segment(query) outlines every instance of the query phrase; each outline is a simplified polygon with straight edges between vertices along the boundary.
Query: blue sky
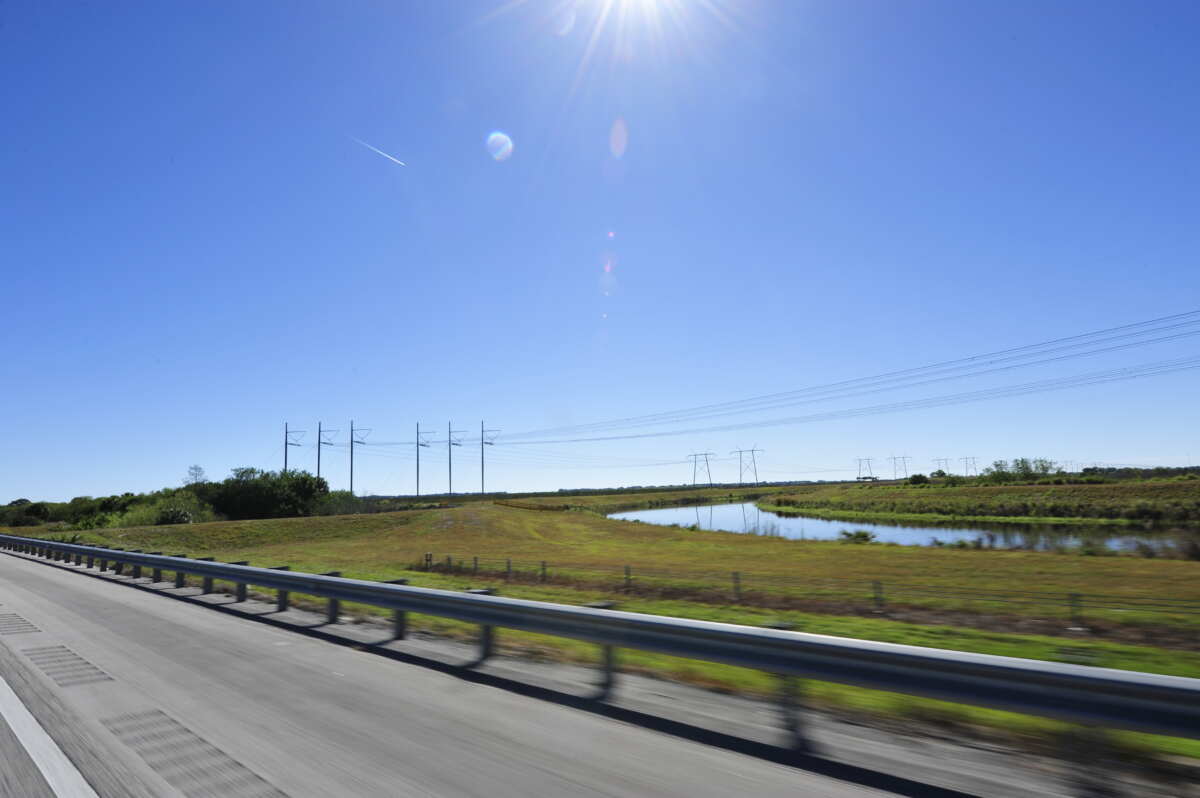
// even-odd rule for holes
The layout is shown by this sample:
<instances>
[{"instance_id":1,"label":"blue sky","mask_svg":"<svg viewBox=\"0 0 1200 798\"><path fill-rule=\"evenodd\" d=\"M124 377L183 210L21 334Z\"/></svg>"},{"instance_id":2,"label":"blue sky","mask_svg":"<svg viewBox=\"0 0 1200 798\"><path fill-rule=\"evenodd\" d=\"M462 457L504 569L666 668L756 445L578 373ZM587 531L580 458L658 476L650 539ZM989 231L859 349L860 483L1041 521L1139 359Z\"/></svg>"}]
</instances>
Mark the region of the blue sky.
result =
<instances>
[{"instance_id":1,"label":"blue sky","mask_svg":"<svg viewBox=\"0 0 1200 798\"><path fill-rule=\"evenodd\" d=\"M178 484L193 462L219 478L236 466L280 467L283 421L306 431L291 464L313 469L316 421L340 430L321 465L334 488L346 488L348 423L372 429L355 465L356 492L412 492L413 446L415 421L435 431L422 463L422 491L446 489L445 422L467 431L456 454L456 488L478 490L478 422L501 431L489 453L488 488L513 490L690 480L689 452L715 451L714 478L736 480L730 449L759 446L764 479L854 476L855 458L911 455L910 470L929 470L932 457L1041 455L1064 460L1180 464L1200 460L1195 413L1198 371L991 401L827 421L603 442L517 445L520 433L771 394L984 353L1200 309L1200 103L1195 98L1200 7L1190 2L789 2L646 0L503 3L47 3L12 0L0 7L0 252L5 284L5 456L0 459L0 500L98 495ZM937 396L1200 354L1188 338L942 384L714 420L740 422ZM485 143L494 130L512 138L511 157L494 160Z\"/></svg>"}]
</instances>

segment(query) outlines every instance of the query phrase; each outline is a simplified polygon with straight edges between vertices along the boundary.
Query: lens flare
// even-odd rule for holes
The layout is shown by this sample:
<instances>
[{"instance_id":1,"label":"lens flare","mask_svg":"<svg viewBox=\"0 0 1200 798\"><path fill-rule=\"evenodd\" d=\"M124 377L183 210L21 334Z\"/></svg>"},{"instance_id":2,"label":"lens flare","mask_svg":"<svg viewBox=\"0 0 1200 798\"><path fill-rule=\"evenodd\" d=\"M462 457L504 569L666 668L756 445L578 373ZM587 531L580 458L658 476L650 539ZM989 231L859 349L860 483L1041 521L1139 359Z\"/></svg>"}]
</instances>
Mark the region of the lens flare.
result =
<instances>
[{"instance_id":1,"label":"lens flare","mask_svg":"<svg viewBox=\"0 0 1200 798\"><path fill-rule=\"evenodd\" d=\"M618 118L613 124L610 130L609 141L610 151L615 158L622 158L626 151L628 143L628 131L627 126L623 118Z\"/></svg>"},{"instance_id":2,"label":"lens flare","mask_svg":"<svg viewBox=\"0 0 1200 798\"><path fill-rule=\"evenodd\" d=\"M574 28L577 19L577 15L574 8L570 7L561 12L556 19L555 24L555 34L560 37L568 36Z\"/></svg>"},{"instance_id":3,"label":"lens flare","mask_svg":"<svg viewBox=\"0 0 1200 798\"><path fill-rule=\"evenodd\" d=\"M500 131L493 131L488 136L486 140L486 146L487 150L493 159L497 161L503 161L508 159L512 154L514 146L512 139L506 134Z\"/></svg>"}]
</instances>

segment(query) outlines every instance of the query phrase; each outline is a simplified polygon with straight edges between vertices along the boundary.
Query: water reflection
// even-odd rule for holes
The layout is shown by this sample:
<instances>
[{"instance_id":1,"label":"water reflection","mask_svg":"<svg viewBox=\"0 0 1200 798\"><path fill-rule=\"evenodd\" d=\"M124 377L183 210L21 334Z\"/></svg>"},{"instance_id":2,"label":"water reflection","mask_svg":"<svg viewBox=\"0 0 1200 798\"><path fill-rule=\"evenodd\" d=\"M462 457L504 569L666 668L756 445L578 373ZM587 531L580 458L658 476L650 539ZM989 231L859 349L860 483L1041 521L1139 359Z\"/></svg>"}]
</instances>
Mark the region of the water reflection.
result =
<instances>
[{"instance_id":1,"label":"water reflection","mask_svg":"<svg viewBox=\"0 0 1200 798\"><path fill-rule=\"evenodd\" d=\"M762 510L753 503L736 503L630 511L609 515L614 519L805 540L838 540L844 532L853 533L859 530L870 533L876 542L906 545L947 545L986 548L1049 550L1087 545L1103 545L1110 549L1131 550L1141 545L1161 549L1170 542L1160 533L1103 525L1055 525L1009 524L947 525L828 520L799 515L784 515Z\"/></svg>"}]
</instances>

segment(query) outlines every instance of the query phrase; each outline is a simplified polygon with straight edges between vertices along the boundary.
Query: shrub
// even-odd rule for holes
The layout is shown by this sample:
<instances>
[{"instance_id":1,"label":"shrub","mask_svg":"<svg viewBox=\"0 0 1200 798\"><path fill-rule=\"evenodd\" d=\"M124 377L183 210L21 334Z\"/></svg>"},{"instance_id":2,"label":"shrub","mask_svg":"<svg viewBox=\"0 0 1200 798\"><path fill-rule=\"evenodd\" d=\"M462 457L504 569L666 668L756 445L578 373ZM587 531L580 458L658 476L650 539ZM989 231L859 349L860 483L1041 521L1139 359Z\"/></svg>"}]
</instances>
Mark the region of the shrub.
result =
<instances>
[{"instance_id":1,"label":"shrub","mask_svg":"<svg viewBox=\"0 0 1200 798\"><path fill-rule=\"evenodd\" d=\"M910 476L908 480L909 484L916 485L922 485L929 484L930 480L925 474L915 473Z\"/></svg>"},{"instance_id":2,"label":"shrub","mask_svg":"<svg viewBox=\"0 0 1200 798\"><path fill-rule=\"evenodd\" d=\"M841 543L860 544L866 544L875 542L876 538L875 533L865 530L854 530L853 532L846 530L842 530L839 534L839 540Z\"/></svg>"},{"instance_id":3,"label":"shrub","mask_svg":"<svg viewBox=\"0 0 1200 798\"><path fill-rule=\"evenodd\" d=\"M167 506L159 509L155 521L155 525L187 524L192 523L192 516L190 512L182 507L174 506Z\"/></svg>"}]
</instances>

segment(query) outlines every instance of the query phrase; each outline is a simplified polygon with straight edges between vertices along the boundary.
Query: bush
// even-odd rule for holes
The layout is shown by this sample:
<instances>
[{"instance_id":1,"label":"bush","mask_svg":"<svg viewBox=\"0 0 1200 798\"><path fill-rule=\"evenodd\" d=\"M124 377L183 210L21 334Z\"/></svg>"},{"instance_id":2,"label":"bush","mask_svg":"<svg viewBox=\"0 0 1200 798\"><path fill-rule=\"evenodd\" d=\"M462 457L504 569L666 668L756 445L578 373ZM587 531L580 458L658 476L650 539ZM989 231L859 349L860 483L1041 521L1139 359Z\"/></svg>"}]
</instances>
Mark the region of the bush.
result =
<instances>
[{"instance_id":1,"label":"bush","mask_svg":"<svg viewBox=\"0 0 1200 798\"><path fill-rule=\"evenodd\" d=\"M908 478L908 483L914 485L920 485L929 484L930 480L925 474L915 473Z\"/></svg>"},{"instance_id":2,"label":"bush","mask_svg":"<svg viewBox=\"0 0 1200 798\"><path fill-rule=\"evenodd\" d=\"M160 507L154 525L191 524L193 519L190 512L182 507L174 506Z\"/></svg>"},{"instance_id":3,"label":"bush","mask_svg":"<svg viewBox=\"0 0 1200 798\"><path fill-rule=\"evenodd\" d=\"M856 530L852 532L847 530L842 530L839 534L839 540L841 543L858 544L866 544L875 542L876 538L875 533L865 530Z\"/></svg>"},{"instance_id":4,"label":"bush","mask_svg":"<svg viewBox=\"0 0 1200 798\"><path fill-rule=\"evenodd\" d=\"M317 509L322 498L330 492L325 480L303 471L271 472L250 468L234 469L232 476L220 483L202 483L188 487L201 499L210 503L215 510L231 519L255 519L312 515Z\"/></svg>"}]
</instances>

